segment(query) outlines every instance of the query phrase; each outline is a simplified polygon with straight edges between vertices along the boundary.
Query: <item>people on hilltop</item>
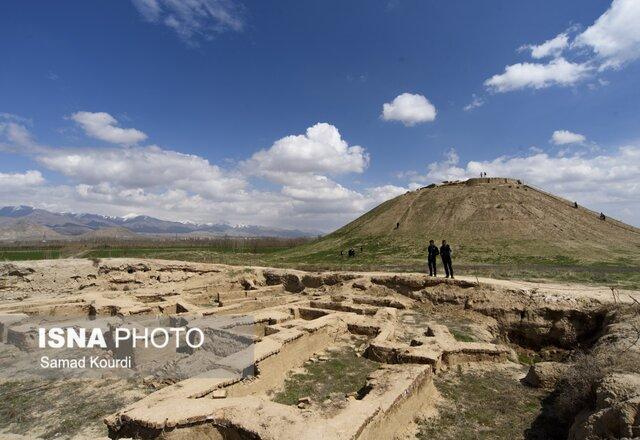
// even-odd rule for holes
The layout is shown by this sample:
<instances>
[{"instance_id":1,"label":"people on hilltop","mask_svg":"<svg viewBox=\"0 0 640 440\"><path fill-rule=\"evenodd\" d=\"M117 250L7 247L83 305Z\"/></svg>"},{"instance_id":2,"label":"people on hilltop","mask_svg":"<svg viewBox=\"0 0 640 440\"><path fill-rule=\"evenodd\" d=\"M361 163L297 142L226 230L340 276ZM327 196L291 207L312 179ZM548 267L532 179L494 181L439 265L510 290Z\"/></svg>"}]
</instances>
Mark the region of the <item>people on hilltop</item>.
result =
<instances>
[{"instance_id":1,"label":"people on hilltop","mask_svg":"<svg viewBox=\"0 0 640 440\"><path fill-rule=\"evenodd\" d=\"M606 218L605 214L601 212L600 215L600 220L604 220L602 221L606 220Z\"/></svg>"},{"instance_id":2,"label":"people on hilltop","mask_svg":"<svg viewBox=\"0 0 640 440\"><path fill-rule=\"evenodd\" d=\"M575 200L574 203L574 208L578 209L576 208L578 208L578 204Z\"/></svg>"},{"instance_id":3,"label":"people on hilltop","mask_svg":"<svg viewBox=\"0 0 640 440\"><path fill-rule=\"evenodd\" d=\"M355 251L353 248L350 248L348 251L348 257L355 257L356 252Z\"/></svg>"},{"instance_id":4,"label":"people on hilltop","mask_svg":"<svg viewBox=\"0 0 640 440\"><path fill-rule=\"evenodd\" d=\"M452 255L451 247L447 244L446 240L442 240L442 245L439 250L443 265L445 270L446 278L451 277L453 280L454 276L452 265L452 260L451 253Z\"/></svg>"},{"instance_id":5,"label":"people on hilltop","mask_svg":"<svg viewBox=\"0 0 640 440\"><path fill-rule=\"evenodd\" d=\"M440 253L438 247L434 244L434 240L430 240L429 245L427 249L428 254L428 258L429 276L437 276L436 269L436 258Z\"/></svg>"}]
</instances>

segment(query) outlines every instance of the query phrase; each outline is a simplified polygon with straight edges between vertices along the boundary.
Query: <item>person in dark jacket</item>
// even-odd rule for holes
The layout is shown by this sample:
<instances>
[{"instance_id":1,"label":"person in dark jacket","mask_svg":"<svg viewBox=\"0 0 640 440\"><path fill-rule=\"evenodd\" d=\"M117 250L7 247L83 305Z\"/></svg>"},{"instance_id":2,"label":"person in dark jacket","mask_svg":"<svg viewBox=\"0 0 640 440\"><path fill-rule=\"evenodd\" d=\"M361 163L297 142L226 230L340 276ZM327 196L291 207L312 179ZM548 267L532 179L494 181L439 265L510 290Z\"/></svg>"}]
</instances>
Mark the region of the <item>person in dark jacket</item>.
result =
<instances>
[{"instance_id":1,"label":"person in dark jacket","mask_svg":"<svg viewBox=\"0 0 640 440\"><path fill-rule=\"evenodd\" d=\"M447 243L444 239L440 248L440 253L441 257L445 270L446 278L454 278L454 275L452 266L451 249Z\"/></svg>"},{"instance_id":2,"label":"person in dark jacket","mask_svg":"<svg viewBox=\"0 0 640 440\"><path fill-rule=\"evenodd\" d=\"M430 276L436 276L436 257L440 254L438 247L434 244L434 240L430 240L429 245L427 249L428 253L428 263Z\"/></svg>"}]
</instances>

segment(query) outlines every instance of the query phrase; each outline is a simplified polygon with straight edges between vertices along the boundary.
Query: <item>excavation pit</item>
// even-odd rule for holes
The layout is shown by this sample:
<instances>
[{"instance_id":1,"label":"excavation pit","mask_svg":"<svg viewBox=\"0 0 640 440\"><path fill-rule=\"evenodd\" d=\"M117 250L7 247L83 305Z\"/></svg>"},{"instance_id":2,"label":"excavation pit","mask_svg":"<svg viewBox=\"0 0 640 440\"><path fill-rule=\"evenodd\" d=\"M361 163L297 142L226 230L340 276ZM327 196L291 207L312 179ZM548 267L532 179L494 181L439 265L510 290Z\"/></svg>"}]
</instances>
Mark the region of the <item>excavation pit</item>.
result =
<instances>
[{"instance_id":1,"label":"excavation pit","mask_svg":"<svg viewBox=\"0 0 640 440\"><path fill-rule=\"evenodd\" d=\"M149 395L103 415L110 438L151 438L369 439L394 438L435 407L436 394L434 379L472 366L489 372L512 367L522 372L524 354L546 360L554 350L570 361L572 348L587 349L610 330L611 321L601 303L560 299L549 301L544 295L502 289L469 281L433 279L420 274L308 273L293 270L253 268L250 272L219 265L117 259L79 266L57 262L56 291L40 273L49 271L43 263L22 272L28 281L13 287L15 294L24 296L22 303L0 302L0 328L4 337L0 349L13 356L24 352L14 337L22 321L42 317L41 312L53 311L56 319L74 314L97 325L103 320L130 318L142 324L154 319L163 325L203 329L208 341L199 349L180 348L163 354L174 360L160 363L161 351L132 351L137 361L131 370L149 367L152 374L131 379L138 387L142 382L153 389ZM66 298L70 290L75 292L72 302Z\"/></svg>"}]
</instances>

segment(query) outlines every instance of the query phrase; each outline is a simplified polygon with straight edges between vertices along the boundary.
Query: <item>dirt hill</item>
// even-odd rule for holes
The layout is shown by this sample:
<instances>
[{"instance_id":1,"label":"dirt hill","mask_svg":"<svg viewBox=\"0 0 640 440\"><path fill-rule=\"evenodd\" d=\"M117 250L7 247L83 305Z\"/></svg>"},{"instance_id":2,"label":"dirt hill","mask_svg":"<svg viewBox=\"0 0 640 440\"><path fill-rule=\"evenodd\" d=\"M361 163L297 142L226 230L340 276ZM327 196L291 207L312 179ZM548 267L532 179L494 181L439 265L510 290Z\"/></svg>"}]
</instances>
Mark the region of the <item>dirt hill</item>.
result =
<instances>
[{"instance_id":1,"label":"dirt hill","mask_svg":"<svg viewBox=\"0 0 640 440\"><path fill-rule=\"evenodd\" d=\"M44 240L61 240L65 237L48 227L23 220L12 221L10 224L0 224L0 241L34 241L38 242Z\"/></svg>"},{"instance_id":2,"label":"dirt hill","mask_svg":"<svg viewBox=\"0 0 640 440\"><path fill-rule=\"evenodd\" d=\"M460 262L492 264L517 263L546 264L574 264L607 262L636 267L640 260L640 229L609 218L601 221L599 214L581 206L575 208L573 202L544 192L514 179L498 178L477 178L465 181L428 186L405 194L383 203L359 218L322 239L289 252L289 257L310 262L330 262L340 258L340 251L353 246L363 261L393 264L403 260L423 259L429 238L439 242L446 238L452 246L455 258Z\"/></svg>"}]
</instances>

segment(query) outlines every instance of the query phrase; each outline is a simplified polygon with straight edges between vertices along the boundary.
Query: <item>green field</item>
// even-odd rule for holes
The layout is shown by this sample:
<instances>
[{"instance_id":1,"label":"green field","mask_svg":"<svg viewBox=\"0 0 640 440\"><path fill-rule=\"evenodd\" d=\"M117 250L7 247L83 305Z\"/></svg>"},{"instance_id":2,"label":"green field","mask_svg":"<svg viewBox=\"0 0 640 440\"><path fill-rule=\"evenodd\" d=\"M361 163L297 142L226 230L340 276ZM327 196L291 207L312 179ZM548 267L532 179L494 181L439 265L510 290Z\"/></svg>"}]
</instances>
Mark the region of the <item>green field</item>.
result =
<instances>
[{"instance_id":1,"label":"green field","mask_svg":"<svg viewBox=\"0 0 640 440\"><path fill-rule=\"evenodd\" d=\"M0 250L0 261L21 261L32 260L53 259L57 259L61 257L61 253L60 249L36 249L14 250Z\"/></svg>"}]
</instances>

